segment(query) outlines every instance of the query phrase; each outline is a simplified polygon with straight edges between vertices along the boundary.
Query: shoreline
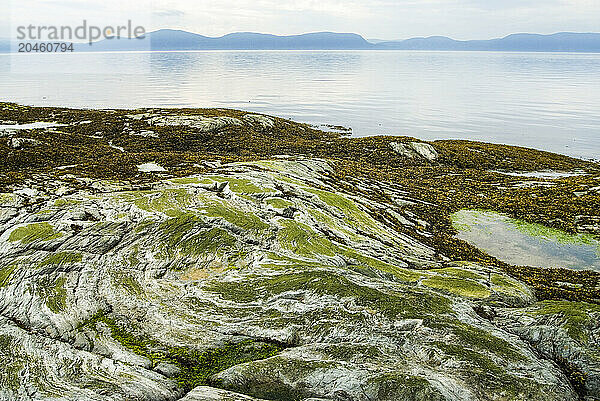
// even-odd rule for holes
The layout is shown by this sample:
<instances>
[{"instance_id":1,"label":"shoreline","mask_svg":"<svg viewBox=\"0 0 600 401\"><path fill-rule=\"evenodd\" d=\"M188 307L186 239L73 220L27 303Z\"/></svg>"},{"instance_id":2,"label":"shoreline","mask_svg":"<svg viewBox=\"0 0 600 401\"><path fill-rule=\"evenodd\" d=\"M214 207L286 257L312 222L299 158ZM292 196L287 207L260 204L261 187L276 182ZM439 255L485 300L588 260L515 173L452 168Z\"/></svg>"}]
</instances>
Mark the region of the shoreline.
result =
<instances>
[{"instance_id":1,"label":"shoreline","mask_svg":"<svg viewBox=\"0 0 600 401\"><path fill-rule=\"evenodd\" d=\"M409 137L424 142L459 141L472 142L478 142L493 145L529 149L544 153L554 154L597 164L600 164L600 158L597 159L571 155L564 153L536 148L531 147L524 144L479 141L466 138L437 138L427 139L417 136L409 136L400 134L353 135L352 127L348 127L342 124L334 124L324 121L319 122L301 121L297 121L296 119L274 114L264 113L259 111L241 108L225 107L196 107L192 105L180 106L168 106L158 105L141 107L135 106L111 108L113 107L80 107L73 105L45 105L37 103L21 103L0 100L0 105L7 104L37 109L54 109L80 111L91 111L101 112L105 111L130 112L149 110L167 110L175 112L181 112L197 110L220 110L232 112L243 112L249 114L254 114L270 116L279 119L289 121L296 124L308 126L314 130L337 134L341 136L358 139L363 138L386 137L399 137L397 138Z\"/></svg>"}]
</instances>

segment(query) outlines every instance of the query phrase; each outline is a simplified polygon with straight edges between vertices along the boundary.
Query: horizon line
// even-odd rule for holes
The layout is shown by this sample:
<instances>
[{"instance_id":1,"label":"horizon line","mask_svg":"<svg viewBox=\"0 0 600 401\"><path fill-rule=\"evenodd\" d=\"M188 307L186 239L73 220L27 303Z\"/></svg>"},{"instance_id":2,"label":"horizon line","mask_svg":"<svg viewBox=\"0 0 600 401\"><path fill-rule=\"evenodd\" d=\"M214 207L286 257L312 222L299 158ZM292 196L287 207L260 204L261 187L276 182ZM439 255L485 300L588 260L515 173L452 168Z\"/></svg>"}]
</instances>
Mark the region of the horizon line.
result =
<instances>
[{"instance_id":1,"label":"horizon line","mask_svg":"<svg viewBox=\"0 0 600 401\"><path fill-rule=\"evenodd\" d=\"M451 36L439 34L435 34L427 36L413 36L401 39L384 39L369 37L356 32L341 32L324 30L322 31L310 31L301 33L287 34L279 34L255 31L234 31L217 36L209 36L200 33L179 28L158 28L148 32L144 35L148 35L162 31L166 31L181 32L200 36L211 39L217 39L236 34L249 34L266 35L278 37L290 37L317 34L322 34L355 35L360 37L367 41L374 40L382 42L399 42L416 39L421 39L444 38L459 42L482 41L486 41L498 39L503 39L515 35L552 36L562 34L581 34L579 35L592 34L599 35L600 32L582 31L583 32L573 31L560 31L549 33L523 32L515 32L500 36L483 39L456 39ZM1 41L15 41L15 39L10 37L0 37Z\"/></svg>"}]
</instances>

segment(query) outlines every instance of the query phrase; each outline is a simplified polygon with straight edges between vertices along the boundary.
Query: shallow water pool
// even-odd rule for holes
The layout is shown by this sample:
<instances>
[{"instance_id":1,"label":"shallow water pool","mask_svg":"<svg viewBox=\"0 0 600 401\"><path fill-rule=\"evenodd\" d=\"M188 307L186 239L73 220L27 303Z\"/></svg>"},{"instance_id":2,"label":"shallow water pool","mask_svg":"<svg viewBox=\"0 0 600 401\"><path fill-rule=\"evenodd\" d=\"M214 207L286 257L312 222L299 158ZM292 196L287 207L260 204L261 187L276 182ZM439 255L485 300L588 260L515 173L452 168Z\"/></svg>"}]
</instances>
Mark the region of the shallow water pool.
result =
<instances>
[{"instance_id":1,"label":"shallow water pool","mask_svg":"<svg viewBox=\"0 0 600 401\"><path fill-rule=\"evenodd\" d=\"M549 268L563 267L578 270L584 270L588 269L600 271L600 241L594 236L587 234L572 235L565 232L537 224L532 224L513 219L505 215L489 211L463 210L452 215L453 226L459 231L458 238L466 241L502 261L515 265L522 265Z\"/></svg>"}]
</instances>

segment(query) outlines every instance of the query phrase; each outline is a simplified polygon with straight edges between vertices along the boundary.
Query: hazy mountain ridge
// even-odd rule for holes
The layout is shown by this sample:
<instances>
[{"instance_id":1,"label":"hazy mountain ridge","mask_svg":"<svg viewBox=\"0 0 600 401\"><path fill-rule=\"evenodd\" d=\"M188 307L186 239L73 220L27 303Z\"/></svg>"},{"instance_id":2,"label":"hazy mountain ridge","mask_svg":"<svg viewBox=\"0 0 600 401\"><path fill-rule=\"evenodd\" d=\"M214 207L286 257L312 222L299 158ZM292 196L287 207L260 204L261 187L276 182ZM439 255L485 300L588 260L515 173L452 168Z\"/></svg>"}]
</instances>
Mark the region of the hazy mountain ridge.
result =
<instances>
[{"instance_id":1,"label":"hazy mountain ridge","mask_svg":"<svg viewBox=\"0 0 600 401\"><path fill-rule=\"evenodd\" d=\"M218 37L210 37L180 30L164 29L147 34L145 39L104 40L91 44L75 44L76 51L149 51L214 50L426 50L449 51L498 51L551 52L600 52L600 33L581 33L565 32L548 35L519 33L496 39L461 41L442 36L420 37L394 41L374 40L367 41L361 35L349 33L319 32L286 36L248 32L237 32ZM0 40L0 52L11 52L10 41Z\"/></svg>"},{"instance_id":2,"label":"hazy mountain ridge","mask_svg":"<svg viewBox=\"0 0 600 401\"><path fill-rule=\"evenodd\" d=\"M309 50L348 49L356 50L372 48L372 45L359 35L348 33L321 32L287 36L246 32L233 33L218 37L209 37L184 31L172 30L160 30L148 34L145 40L134 39L130 40L105 40L95 43L91 46L84 45L81 50L103 51L110 50L150 50L157 51L180 50Z\"/></svg>"},{"instance_id":3,"label":"hazy mountain ridge","mask_svg":"<svg viewBox=\"0 0 600 401\"><path fill-rule=\"evenodd\" d=\"M580 33L564 32L550 35L530 34L512 34L503 38L486 40L478 40L460 41L441 36L435 36L424 38L413 38L401 41L393 41L380 43L376 46L380 48L403 50L451 50L474 51L560 51L583 52L600 52L600 33Z\"/></svg>"},{"instance_id":4,"label":"hazy mountain ridge","mask_svg":"<svg viewBox=\"0 0 600 401\"><path fill-rule=\"evenodd\" d=\"M285 36L247 32L232 33L219 37L210 37L177 30L160 30L148 34L145 40L110 41L106 40L99 42L88 48L93 51L120 50L152 50L156 51L175 50L420 50L473 51L549 51L600 52L600 33L559 33L550 35L530 34L512 34L500 39L460 41L441 36L435 36L424 38L414 38L398 41L383 41L376 43L369 42L358 34L344 33L322 32Z\"/></svg>"}]
</instances>

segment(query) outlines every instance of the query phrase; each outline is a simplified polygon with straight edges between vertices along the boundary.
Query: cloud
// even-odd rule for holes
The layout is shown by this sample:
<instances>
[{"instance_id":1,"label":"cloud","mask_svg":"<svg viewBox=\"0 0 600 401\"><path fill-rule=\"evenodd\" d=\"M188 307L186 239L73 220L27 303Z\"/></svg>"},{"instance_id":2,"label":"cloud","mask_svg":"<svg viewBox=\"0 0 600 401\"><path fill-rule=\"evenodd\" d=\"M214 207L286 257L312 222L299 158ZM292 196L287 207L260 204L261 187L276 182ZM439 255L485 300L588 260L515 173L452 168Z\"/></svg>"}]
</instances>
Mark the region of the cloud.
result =
<instances>
[{"instance_id":1,"label":"cloud","mask_svg":"<svg viewBox=\"0 0 600 401\"><path fill-rule=\"evenodd\" d=\"M152 15L158 17L170 18L172 17L181 18L185 16L186 14L184 11L176 9L170 9L166 10L156 10L152 12Z\"/></svg>"},{"instance_id":2,"label":"cloud","mask_svg":"<svg viewBox=\"0 0 600 401\"><path fill-rule=\"evenodd\" d=\"M236 31L253 31L286 34L320 31L356 32L365 36L395 39L416 36L442 35L462 39L482 39L502 36L515 32L600 31L600 1L596 0L371 0L367 2L361 0L108 0L8 0L13 3L16 14L28 20L40 21L51 20L53 24L79 22L83 18L114 23L129 19L149 25L148 29L170 28L183 29L211 36L217 36Z\"/></svg>"}]
</instances>

